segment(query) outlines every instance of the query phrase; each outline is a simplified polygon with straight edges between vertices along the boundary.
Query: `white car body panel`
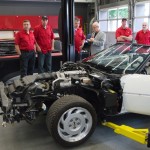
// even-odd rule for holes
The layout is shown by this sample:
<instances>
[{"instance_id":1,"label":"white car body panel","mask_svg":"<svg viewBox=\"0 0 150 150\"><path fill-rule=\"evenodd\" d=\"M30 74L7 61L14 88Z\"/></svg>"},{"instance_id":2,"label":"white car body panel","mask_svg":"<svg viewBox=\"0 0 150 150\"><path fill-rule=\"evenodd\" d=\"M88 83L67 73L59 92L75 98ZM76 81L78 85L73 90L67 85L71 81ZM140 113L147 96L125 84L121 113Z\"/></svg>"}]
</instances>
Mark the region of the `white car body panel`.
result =
<instances>
[{"instance_id":1,"label":"white car body panel","mask_svg":"<svg viewBox=\"0 0 150 150\"><path fill-rule=\"evenodd\" d=\"M150 75L134 74L130 75L126 75L121 78L121 85L123 89L123 108L128 112L138 113L139 114L150 115Z\"/></svg>"}]
</instances>

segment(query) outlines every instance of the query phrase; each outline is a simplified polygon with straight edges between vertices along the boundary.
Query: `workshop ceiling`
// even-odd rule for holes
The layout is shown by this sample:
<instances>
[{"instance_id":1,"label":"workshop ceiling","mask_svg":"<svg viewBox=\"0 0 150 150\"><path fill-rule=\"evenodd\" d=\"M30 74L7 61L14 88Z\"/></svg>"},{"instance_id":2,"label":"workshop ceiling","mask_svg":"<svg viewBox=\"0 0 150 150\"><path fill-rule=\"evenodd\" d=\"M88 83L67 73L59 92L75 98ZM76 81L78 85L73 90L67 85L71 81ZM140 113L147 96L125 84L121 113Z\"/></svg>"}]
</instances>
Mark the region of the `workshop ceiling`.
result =
<instances>
[{"instance_id":1,"label":"workshop ceiling","mask_svg":"<svg viewBox=\"0 0 150 150\"><path fill-rule=\"evenodd\" d=\"M2 1L6 1L4 2L9 1L7 2L11 1L12 3L12 1L16 2L14 1L19 2L61 2L61 0L0 0ZM82 3L91 3L96 1L94 0L75 0L75 2Z\"/></svg>"}]
</instances>

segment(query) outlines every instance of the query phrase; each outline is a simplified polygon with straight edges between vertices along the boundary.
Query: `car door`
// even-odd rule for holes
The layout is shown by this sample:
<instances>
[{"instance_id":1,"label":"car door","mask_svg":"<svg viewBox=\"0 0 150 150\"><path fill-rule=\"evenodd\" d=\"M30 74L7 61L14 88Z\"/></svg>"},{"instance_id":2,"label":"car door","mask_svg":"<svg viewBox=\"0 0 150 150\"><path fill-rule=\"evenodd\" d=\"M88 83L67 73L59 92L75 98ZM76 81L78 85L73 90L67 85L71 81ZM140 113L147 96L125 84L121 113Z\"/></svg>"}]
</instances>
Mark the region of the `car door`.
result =
<instances>
[{"instance_id":1,"label":"car door","mask_svg":"<svg viewBox=\"0 0 150 150\"><path fill-rule=\"evenodd\" d=\"M121 79L121 84L123 91L123 106L127 112L129 112L141 114L150 115L150 75L138 74L132 74L128 75L124 75Z\"/></svg>"}]
</instances>

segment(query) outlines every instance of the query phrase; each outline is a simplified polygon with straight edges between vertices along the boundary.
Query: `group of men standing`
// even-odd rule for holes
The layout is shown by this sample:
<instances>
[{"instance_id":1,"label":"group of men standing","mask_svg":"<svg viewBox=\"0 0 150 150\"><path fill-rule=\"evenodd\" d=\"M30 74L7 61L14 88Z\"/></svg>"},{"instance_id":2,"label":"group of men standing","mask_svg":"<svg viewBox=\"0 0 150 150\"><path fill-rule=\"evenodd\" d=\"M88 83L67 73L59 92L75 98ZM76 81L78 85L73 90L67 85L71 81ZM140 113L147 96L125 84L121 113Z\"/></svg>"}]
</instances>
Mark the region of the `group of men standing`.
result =
<instances>
[{"instance_id":1,"label":"group of men standing","mask_svg":"<svg viewBox=\"0 0 150 150\"><path fill-rule=\"evenodd\" d=\"M23 23L23 30L18 32L15 37L15 47L17 52L20 57L20 64L21 78L27 75L32 75L34 71L35 62L36 56L36 51L38 54L38 73L49 72L51 72L51 62L52 64L51 53L53 49L54 51L54 34L51 27L48 24L48 17L46 16L42 16L41 24L35 27L33 32L30 30L31 26L31 24L29 20L24 20ZM99 23L95 22L92 26L93 30L95 31L91 38L87 41L91 43L91 48L93 45L93 51L91 51L91 54L93 54L104 48L104 44L106 39L106 35L104 33L100 31ZM83 31L80 27L80 20L79 18L75 18L74 26L75 52L75 61L77 61L81 59L80 57L80 53L83 47L85 42L85 38L86 38Z\"/></svg>"},{"instance_id":2,"label":"group of men standing","mask_svg":"<svg viewBox=\"0 0 150 150\"><path fill-rule=\"evenodd\" d=\"M51 72L51 65L52 61L51 56L51 51L54 50L54 34L51 27L48 24L48 17L46 16L42 16L41 24L37 26L34 28L34 32L30 31L31 25L29 20L24 20L23 25L23 30L17 33L15 37L15 47L17 52L20 57L21 78L27 75L32 75L34 71L35 61L35 55L36 51L38 54L38 73L49 72ZM100 25L98 22L94 22L92 25L93 32L91 36L88 40L91 46L90 50L91 54L94 54L104 49L104 45L106 40L106 34L100 30ZM80 27L80 19L76 17L74 23L74 28L75 50L75 61L77 61L81 59L81 55L80 54L85 42L86 37L85 36L83 31ZM119 42L131 42L133 38L132 35L132 30L128 27L127 26L127 19L123 17L121 27L119 27L116 31L116 41ZM139 45L140 44L150 45L150 32L148 29L148 25L145 21L142 25L142 30L138 31L136 35L135 39Z\"/></svg>"},{"instance_id":3,"label":"group of men standing","mask_svg":"<svg viewBox=\"0 0 150 150\"><path fill-rule=\"evenodd\" d=\"M125 18L122 19L122 23L121 27L116 30L116 38L117 42L131 42L133 38L132 35L132 30L128 27L127 26L127 19ZM135 37L136 42L137 44L150 45L150 32L148 28L148 24L145 22L143 22L142 25L142 30L138 31Z\"/></svg>"},{"instance_id":4,"label":"group of men standing","mask_svg":"<svg viewBox=\"0 0 150 150\"><path fill-rule=\"evenodd\" d=\"M51 72L51 52L54 48L54 34L51 28L48 24L48 17L46 16L42 16L41 24L35 27L34 32L30 31L31 25L29 20L24 20L23 23L23 30L17 33L15 37L15 46L16 50L20 57L20 64L21 78L27 75L32 75L34 71L35 61L35 53L38 52L38 73L42 73L46 71L47 72ZM44 66L45 64L45 68Z\"/></svg>"},{"instance_id":5,"label":"group of men standing","mask_svg":"<svg viewBox=\"0 0 150 150\"><path fill-rule=\"evenodd\" d=\"M90 49L91 51L90 50L91 55L96 53L104 49L104 45L106 40L106 34L100 30L100 26L98 22L94 22L92 25L93 32L90 39L88 39L88 41L90 44ZM81 56L80 53L84 45L85 41L85 36L83 31L81 27L80 29L80 19L76 17L75 20L75 35L74 33L75 37L75 61L81 60L80 59Z\"/></svg>"},{"instance_id":6,"label":"group of men standing","mask_svg":"<svg viewBox=\"0 0 150 150\"><path fill-rule=\"evenodd\" d=\"M98 22L94 22L92 25L93 32L91 38L87 40L91 45L90 50L91 54L94 54L104 49L104 45L106 41L106 34L100 30L100 24ZM125 18L123 18L121 22L121 27L119 27L116 31L115 35L116 37L116 42L131 42L133 40L132 31L127 25L127 19ZM135 39L137 43L137 44L150 45L150 31L148 29L148 24L145 22L143 22L142 26L142 30L138 31L136 35ZM76 54L78 53L79 54L81 49L83 46L84 41L85 37L83 32L82 29L77 29L75 29L75 41L75 45L78 45L78 48L76 47L75 46ZM76 18L75 23L78 21L78 28L79 28L79 20L77 20ZM81 31L78 34L76 33L77 31ZM78 42L81 41L83 42Z\"/></svg>"}]
</instances>

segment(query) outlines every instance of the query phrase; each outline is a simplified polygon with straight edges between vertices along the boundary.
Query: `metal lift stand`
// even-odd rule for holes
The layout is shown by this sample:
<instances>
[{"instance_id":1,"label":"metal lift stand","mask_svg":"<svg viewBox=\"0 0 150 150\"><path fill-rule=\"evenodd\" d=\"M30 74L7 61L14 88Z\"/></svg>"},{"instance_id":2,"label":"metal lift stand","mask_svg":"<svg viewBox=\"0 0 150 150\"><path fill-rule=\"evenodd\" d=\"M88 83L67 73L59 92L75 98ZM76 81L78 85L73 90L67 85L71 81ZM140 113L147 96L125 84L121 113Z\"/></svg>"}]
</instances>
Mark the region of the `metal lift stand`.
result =
<instances>
[{"instance_id":1,"label":"metal lift stand","mask_svg":"<svg viewBox=\"0 0 150 150\"><path fill-rule=\"evenodd\" d=\"M137 129L124 125L122 125L120 126L111 122L104 122L103 125L108 127L114 129L114 132L118 134L120 134L124 136L133 140L142 144L146 144L148 148L149 146L150 148L150 137L149 130L147 129Z\"/></svg>"},{"instance_id":2,"label":"metal lift stand","mask_svg":"<svg viewBox=\"0 0 150 150\"><path fill-rule=\"evenodd\" d=\"M63 58L63 62L68 61L75 61L75 57L74 42L74 0L62 0L61 3L61 14L60 18L61 26L60 28L61 32L62 48Z\"/></svg>"}]
</instances>

